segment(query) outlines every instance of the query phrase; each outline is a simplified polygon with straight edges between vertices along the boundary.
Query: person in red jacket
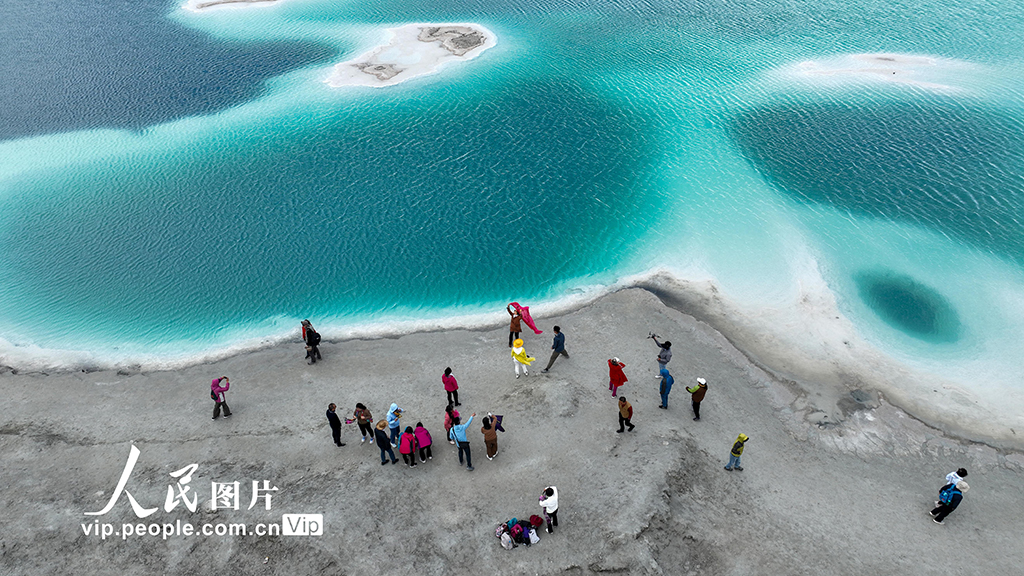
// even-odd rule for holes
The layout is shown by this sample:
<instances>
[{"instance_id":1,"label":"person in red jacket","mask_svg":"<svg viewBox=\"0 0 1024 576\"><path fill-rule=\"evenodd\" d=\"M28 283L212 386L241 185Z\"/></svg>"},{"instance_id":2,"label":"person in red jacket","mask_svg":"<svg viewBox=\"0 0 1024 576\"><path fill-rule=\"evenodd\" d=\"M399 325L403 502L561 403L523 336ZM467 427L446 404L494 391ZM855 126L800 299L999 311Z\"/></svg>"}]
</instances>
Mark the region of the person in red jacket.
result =
<instances>
[{"instance_id":1,"label":"person in red jacket","mask_svg":"<svg viewBox=\"0 0 1024 576\"><path fill-rule=\"evenodd\" d=\"M633 411L631 405L624 396L619 399L618 405L619 411L619 421L620 427L617 433L621 433L625 431L625 427L628 426L628 431L633 431L635 427L631 422Z\"/></svg>"},{"instance_id":2,"label":"person in red jacket","mask_svg":"<svg viewBox=\"0 0 1024 576\"><path fill-rule=\"evenodd\" d=\"M401 436L399 449L403 459L408 466L413 467L417 465L415 452L417 445L414 429L410 426L407 426L404 433Z\"/></svg>"},{"instance_id":3,"label":"person in red jacket","mask_svg":"<svg viewBox=\"0 0 1024 576\"><path fill-rule=\"evenodd\" d=\"M616 357L608 360L610 380L609 388L612 392L612 397L617 397L617 388L623 385L628 380L623 371L625 364L623 363Z\"/></svg>"},{"instance_id":4,"label":"person in red jacket","mask_svg":"<svg viewBox=\"0 0 1024 576\"><path fill-rule=\"evenodd\" d=\"M448 404L455 406L460 406L458 395L458 384L456 379L452 374L452 369L447 366L442 377L444 388L447 394Z\"/></svg>"}]
</instances>

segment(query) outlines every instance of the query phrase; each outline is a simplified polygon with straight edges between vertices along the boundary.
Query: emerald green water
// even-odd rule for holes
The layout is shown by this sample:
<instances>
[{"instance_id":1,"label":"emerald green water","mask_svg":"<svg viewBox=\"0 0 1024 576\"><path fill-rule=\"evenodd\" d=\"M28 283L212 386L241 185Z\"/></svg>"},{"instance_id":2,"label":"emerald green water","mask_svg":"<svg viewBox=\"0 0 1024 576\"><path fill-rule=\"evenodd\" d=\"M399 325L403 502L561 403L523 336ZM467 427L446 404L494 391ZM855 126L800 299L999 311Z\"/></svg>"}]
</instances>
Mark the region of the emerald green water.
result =
<instances>
[{"instance_id":1,"label":"emerald green water","mask_svg":"<svg viewBox=\"0 0 1024 576\"><path fill-rule=\"evenodd\" d=\"M398 325L406 330L466 316L466 322L498 320L505 302L517 300L550 307L657 268L687 279L710 279L744 309L787 309L786 294L808 280L808 259L865 339L915 362L1004 358L989 368L997 375L1013 371L1005 343L1024 334L1021 257L1024 192L1024 140L1019 49L1024 13L1016 3L682 2L485 2L364 4L287 0L274 7L193 14L163 3L138 6L134 20L112 10L90 12L116 53L119 26L157 26L151 58L174 52L161 83L131 86L160 110L147 110L142 96L104 121L90 115L90 102L128 89L102 82L77 86L83 97L56 101L65 121L23 105L16 110L25 135L0 142L0 335L6 364L38 366L176 361L279 341L308 316L330 337ZM332 89L323 84L330 67L381 42L384 28L411 22L478 22L497 34L498 44L475 59L388 89ZM184 107L172 90L217 52L213 45L237 50L240 61L261 54L278 68L219 70L191 89L204 106ZM18 45L41 59L58 57L42 33ZM28 57L14 64L25 84L48 81Z\"/></svg>"}]
</instances>

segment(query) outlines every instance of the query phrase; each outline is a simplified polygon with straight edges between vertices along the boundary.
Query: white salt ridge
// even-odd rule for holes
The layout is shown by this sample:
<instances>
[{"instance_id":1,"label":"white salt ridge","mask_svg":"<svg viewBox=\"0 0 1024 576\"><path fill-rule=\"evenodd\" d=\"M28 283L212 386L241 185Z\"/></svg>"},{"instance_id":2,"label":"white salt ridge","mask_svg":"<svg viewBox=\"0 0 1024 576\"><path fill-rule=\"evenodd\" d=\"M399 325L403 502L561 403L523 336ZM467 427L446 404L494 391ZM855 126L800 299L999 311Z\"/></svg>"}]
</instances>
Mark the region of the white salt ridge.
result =
<instances>
[{"instance_id":1,"label":"white salt ridge","mask_svg":"<svg viewBox=\"0 0 1024 576\"><path fill-rule=\"evenodd\" d=\"M212 10L231 8L267 7L276 5L285 0L190 0L181 8L193 12L206 12Z\"/></svg>"},{"instance_id":2,"label":"white salt ridge","mask_svg":"<svg viewBox=\"0 0 1024 576\"><path fill-rule=\"evenodd\" d=\"M434 73L451 63L472 60L496 44L496 35L481 25L470 23L416 23L388 29L389 35L386 42L353 59L335 65L325 83L333 87L358 86L379 88L398 84L415 78Z\"/></svg>"},{"instance_id":3,"label":"white salt ridge","mask_svg":"<svg viewBox=\"0 0 1024 576\"><path fill-rule=\"evenodd\" d=\"M816 84L875 83L903 85L932 91L953 92L965 91L970 82L967 77L975 66L963 61L938 57L891 53L862 53L840 55L828 58L803 61L779 70L784 76Z\"/></svg>"}]
</instances>

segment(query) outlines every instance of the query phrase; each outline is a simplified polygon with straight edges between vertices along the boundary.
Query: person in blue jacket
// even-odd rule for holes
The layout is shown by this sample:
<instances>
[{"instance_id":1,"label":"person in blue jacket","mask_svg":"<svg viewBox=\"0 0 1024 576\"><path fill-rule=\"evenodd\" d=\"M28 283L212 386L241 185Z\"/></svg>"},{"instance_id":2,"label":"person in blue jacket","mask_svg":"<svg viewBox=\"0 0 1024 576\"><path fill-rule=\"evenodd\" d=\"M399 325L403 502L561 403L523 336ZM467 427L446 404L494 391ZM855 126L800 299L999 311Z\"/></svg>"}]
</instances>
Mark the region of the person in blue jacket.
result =
<instances>
[{"instance_id":1,"label":"person in blue jacket","mask_svg":"<svg viewBox=\"0 0 1024 576\"><path fill-rule=\"evenodd\" d=\"M474 412L464 425L460 423L459 418L455 418L454 423L449 433L451 439L455 440L458 446L458 453L461 466L463 462L463 453L465 453L465 460L468 472L474 470L471 461L471 454L470 445L466 434L466 430L471 423L476 414Z\"/></svg>"},{"instance_id":2,"label":"person in blue jacket","mask_svg":"<svg viewBox=\"0 0 1024 576\"><path fill-rule=\"evenodd\" d=\"M390 442L392 447L397 447L397 441L400 436L400 420L403 411L396 403L392 403L386 416L386 418L390 431Z\"/></svg>"},{"instance_id":3,"label":"person in blue jacket","mask_svg":"<svg viewBox=\"0 0 1024 576\"><path fill-rule=\"evenodd\" d=\"M658 406L663 409L667 409L668 397L672 387L674 380L666 368L662 367L660 371L661 380L659 392L661 396L661 404Z\"/></svg>"}]
</instances>

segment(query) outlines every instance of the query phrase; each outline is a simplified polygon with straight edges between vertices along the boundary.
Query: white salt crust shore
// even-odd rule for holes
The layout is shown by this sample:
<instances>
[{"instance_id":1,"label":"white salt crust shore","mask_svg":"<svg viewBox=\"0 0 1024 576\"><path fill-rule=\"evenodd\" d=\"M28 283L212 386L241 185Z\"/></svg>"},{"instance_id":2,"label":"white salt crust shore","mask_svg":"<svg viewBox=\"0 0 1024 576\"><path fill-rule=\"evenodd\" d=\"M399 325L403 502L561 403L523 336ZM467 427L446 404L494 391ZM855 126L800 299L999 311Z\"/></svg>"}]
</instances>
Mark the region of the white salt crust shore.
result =
<instances>
[{"instance_id":1,"label":"white salt crust shore","mask_svg":"<svg viewBox=\"0 0 1024 576\"><path fill-rule=\"evenodd\" d=\"M638 287L652 293L673 308L707 323L746 355L750 362L792 388L791 396L809 422L831 425L844 421L851 393L882 397L922 421L949 434L998 447L1018 449L1024 446L1024 394L999 388L972 388L937 375L913 370L862 339L850 321L843 317L822 278L816 287L812 278L804 278L796 302L769 310L745 308L723 296L714 282L682 280L665 269L626 279L616 285L530 308L536 318L543 319L583 311L620 291ZM137 363L90 363L59 367L35 364L20 368L11 362L10 349L0 351L3 372L44 373L114 371L127 374L180 370L224 361L243 356L299 347L296 330L283 335L247 342L200 357ZM349 327L342 330L321 329L325 339L344 346L346 342L400 338L412 334L436 334L459 330L488 331L508 322L503 311L497 313ZM48 355L40 350L40 359Z\"/></svg>"},{"instance_id":2,"label":"white salt crust shore","mask_svg":"<svg viewBox=\"0 0 1024 576\"><path fill-rule=\"evenodd\" d=\"M839 402L840 423L814 413L819 392L763 371L708 324L673 308L645 289L622 289L571 312L539 316L540 328L564 327L570 359L560 358L548 374L540 374L551 336L526 334L526 350L539 358L527 377L515 380L507 347L507 326L410 334L394 338L323 343L323 361L307 366L298 342L172 371L141 373L0 374L0 481L5 487L0 512L6 520L0 543L5 574L347 574L430 574L632 574L636 575L865 574L1015 574L1024 559L1019 545L1019 502L1024 493L1024 455L948 437L895 409L865 382ZM108 501L133 444L141 453L126 489L145 507L161 507L145 522L237 523L280 522L284 513L324 514L324 534L316 537L133 537L102 540L81 530ZM411 470L402 464L381 466L377 448L361 444L355 425L342 426L343 448L332 444L324 413L328 402L336 402L343 417L360 401L380 420L393 401L406 411L402 426L422 421L434 435L433 458ZM497 522L540 512L536 496L547 484L559 487L559 527L535 546L505 552L493 535ZM459 380L462 414L478 413L468 431L476 470L467 472L443 437L441 372L450 365ZM248 486L239 510L207 510L211 481L264 481L275 487L272 510L247 509ZM927 516L946 472L966 466L972 489L942 527ZM656 409L655 348L646 335L650 329L673 340L675 385L666 410ZM607 357L623 359L629 381L619 391L633 403L635 431L617 434L616 404L607 391ZM201 501L196 512L162 508L172 472L195 462L198 467L190 483ZM210 420L209 379L224 374L231 376L231 419ZM506 416L496 459L487 461L477 420L489 410ZM685 388L700 376L710 382L699 422L693 421ZM722 470L732 442L740 432L749 436L740 471ZM140 523L123 497L99 522ZM674 284L668 276L649 281L666 300ZM693 305L712 320L719 304L710 297Z\"/></svg>"},{"instance_id":3,"label":"white salt crust shore","mask_svg":"<svg viewBox=\"0 0 1024 576\"><path fill-rule=\"evenodd\" d=\"M333 66L330 76L324 82L335 88L354 86L381 88L398 84L423 76L432 74L453 63L471 60L497 44L497 38L495 34L483 26L473 23L415 23L389 29L386 42L373 48L357 57Z\"/></svg>"}]
</instances>

